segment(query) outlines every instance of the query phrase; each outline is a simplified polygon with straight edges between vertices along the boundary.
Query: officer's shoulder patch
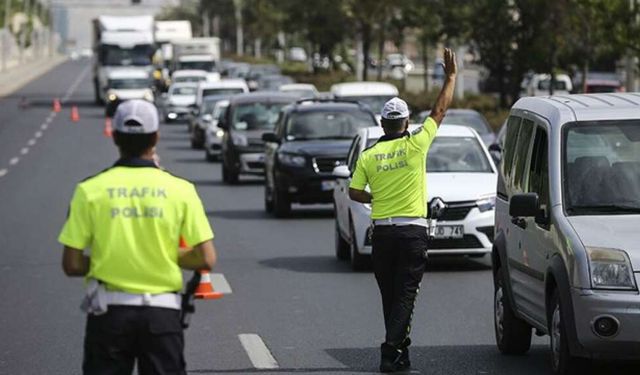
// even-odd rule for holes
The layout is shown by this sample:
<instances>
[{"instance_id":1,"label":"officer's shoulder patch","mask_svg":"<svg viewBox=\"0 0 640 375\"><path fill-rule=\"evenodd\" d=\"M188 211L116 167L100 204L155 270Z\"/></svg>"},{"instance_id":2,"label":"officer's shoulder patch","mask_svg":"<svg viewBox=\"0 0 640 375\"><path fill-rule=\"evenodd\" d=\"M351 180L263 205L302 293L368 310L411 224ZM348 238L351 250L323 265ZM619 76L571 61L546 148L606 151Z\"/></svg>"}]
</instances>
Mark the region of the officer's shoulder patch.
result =
<instances>
[{"instance_id":1,"label":"officer's shoulder patch","mask_svg":"<svg viewBox=\"0 0 640 375\"><path fill-rule=\"evenodd\" d=\"M411 132L411 135L416 135L423 131L424 128L422 126L417 129Z\"/></svg>"}]
</instances>

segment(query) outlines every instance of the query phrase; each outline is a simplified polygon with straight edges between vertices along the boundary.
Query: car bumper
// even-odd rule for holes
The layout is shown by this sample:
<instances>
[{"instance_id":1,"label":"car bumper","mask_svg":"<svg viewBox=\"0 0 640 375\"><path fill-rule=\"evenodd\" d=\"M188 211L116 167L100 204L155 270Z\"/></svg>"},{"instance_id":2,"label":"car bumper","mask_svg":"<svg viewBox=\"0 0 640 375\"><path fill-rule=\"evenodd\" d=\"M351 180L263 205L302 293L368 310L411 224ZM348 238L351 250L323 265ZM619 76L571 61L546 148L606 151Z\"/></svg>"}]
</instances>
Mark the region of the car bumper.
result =
<instances>
[{"instance_id":1,"label":"car bumper","mask_svg":"<svg viewBox=\"0 0 640 375\"><path fill-rule=\"evenodd\" d=\"M222 151L222 138L217 137L215 134L211 135L212 134L207 134L205 137L205 147L209 154L214 155L221 155Z\"/></svg>"},{"instance_id":2,"label":"car bumper","mask_svg":"<svg viewBox=\"0 0 640 375\"><path fill-rule=\"evenodd\" d=\"M640 295L636 292L625 292L599 291L571 288L576 329L579 343L592 358L616 360L640 360ZM600 316L610 316L619 322L619 329L616 335L609 337L598 336L593 328L594 321ZM636 273L636 281L640 283L640 274Z\"/></svg>"},{"instance_id":3,"label":"car bumper","mask_svg":"<svg viewBox=\"0 0 640 375\"><path fill-rule=\"evenodd\" d=\"M430 239L428 247L428 255L469 255L490 253L492 246L494 227L494 210L482 212L476 207L471 209L467 215L463 220L451 221L438 221L436 225L462 225L464 229L464 236L461 238L444 238Z\"/></svg>"},{"instance_id":4,"label":"car bumper","mask_svg":"<svg viewBox=\"0 0 640 375\"><path fill-rule=\"evenodd\" d=\"M167 119L175 121L176 120L185 120L189 118L190 112L189 108L185 107L169 107L165 112L165 116Z\"/></svg>"},{"instance_id":5,"label":"car bumper","mask_svg":"<svg viewBox=\"0 0 640 375\"><path fill-rule=\"evenodd\" d=\"M264 153L244 153L239 155L239 171L241 174L264 175L264 165L265 157Z\"/></svg>"},{"instance_id":6,"label":"car bumper","mask_svg":"<svg viewBox=\"0 0 640 375\"><path fill-rule=\"evenodd\" d=\"M333 175L326 173L317 173L306 168L297 168L282 170L277 174L278 183L278 187L287 191L290 199L293 202L304 204L329 203L333 203L333 191L336 185L336 179Z\"/></svg>"}]
</instances>

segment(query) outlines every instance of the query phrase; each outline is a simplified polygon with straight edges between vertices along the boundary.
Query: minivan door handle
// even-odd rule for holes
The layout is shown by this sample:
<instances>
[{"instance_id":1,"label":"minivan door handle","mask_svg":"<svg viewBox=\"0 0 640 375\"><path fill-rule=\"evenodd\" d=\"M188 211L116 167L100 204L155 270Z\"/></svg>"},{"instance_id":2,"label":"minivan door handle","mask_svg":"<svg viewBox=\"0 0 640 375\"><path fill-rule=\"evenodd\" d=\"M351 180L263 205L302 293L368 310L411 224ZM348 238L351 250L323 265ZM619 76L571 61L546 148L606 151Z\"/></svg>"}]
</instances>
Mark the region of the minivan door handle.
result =
<instances>
[{"instance_id":1,"label":"minivan door handle","mask_svg":"<svg viewBox=\"0 0 640 375\"><path fill-rule=\"evenodd\" d=\"M527 223L525 219L520 217L513 217L511 220L512 223L517 226L523 229L526 229L527 225Z\"/></svg>"}]
</instances>

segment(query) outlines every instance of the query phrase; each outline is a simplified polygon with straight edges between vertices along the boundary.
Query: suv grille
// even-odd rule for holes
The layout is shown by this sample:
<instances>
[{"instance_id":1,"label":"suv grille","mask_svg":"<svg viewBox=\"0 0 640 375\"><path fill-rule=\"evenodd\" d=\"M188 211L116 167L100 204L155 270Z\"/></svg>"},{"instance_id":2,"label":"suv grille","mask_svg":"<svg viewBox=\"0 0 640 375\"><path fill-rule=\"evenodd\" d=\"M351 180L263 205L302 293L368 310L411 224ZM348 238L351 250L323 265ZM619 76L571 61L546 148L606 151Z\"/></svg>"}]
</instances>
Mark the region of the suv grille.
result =
<instances>
[{"instance_id":1,"label":"suv grille","mask_svg":"<svg viewBox=\"0 0 640 375\"><path fill-rule=\"evenodd\" d=\"M476 236L472 235L465 235L460 239L430 239L428 243L428 249L461 249L484 248L480 242Z\"/></svg>"},{"instance_id":2,"label":"suv grille","mask_svg":"<svg viewBox=\"0 0 640 375\"><path fill-rule=\"evenodd\" d=\"M324 157L322 158L314 158L313 163L316 172L321 173L329 173L333 172L334 168L341 165L344 165L346 161L344 158L338 158Z\"/></svg>"}]
</instances>

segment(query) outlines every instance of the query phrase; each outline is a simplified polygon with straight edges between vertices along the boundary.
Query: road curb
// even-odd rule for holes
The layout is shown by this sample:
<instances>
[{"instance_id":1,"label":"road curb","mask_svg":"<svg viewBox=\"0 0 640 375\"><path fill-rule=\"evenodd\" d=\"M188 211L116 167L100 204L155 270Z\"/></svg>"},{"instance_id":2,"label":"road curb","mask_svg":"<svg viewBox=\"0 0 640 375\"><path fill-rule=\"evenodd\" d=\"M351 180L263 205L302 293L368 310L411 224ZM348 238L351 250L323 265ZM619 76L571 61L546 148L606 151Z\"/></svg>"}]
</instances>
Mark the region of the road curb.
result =
<instances>
[{"instance_id":1,"label":"road curb","mask_svg":"<svg viewBox=\"0 0 640 375\"><path fill-rule=\"evenodd\" d=\"M23 66L16 67L0 73L0 98L8 96L49 71L67 60L67 56L57 56L49 60L29 62Z\"/></svg>"}]
</instances>

